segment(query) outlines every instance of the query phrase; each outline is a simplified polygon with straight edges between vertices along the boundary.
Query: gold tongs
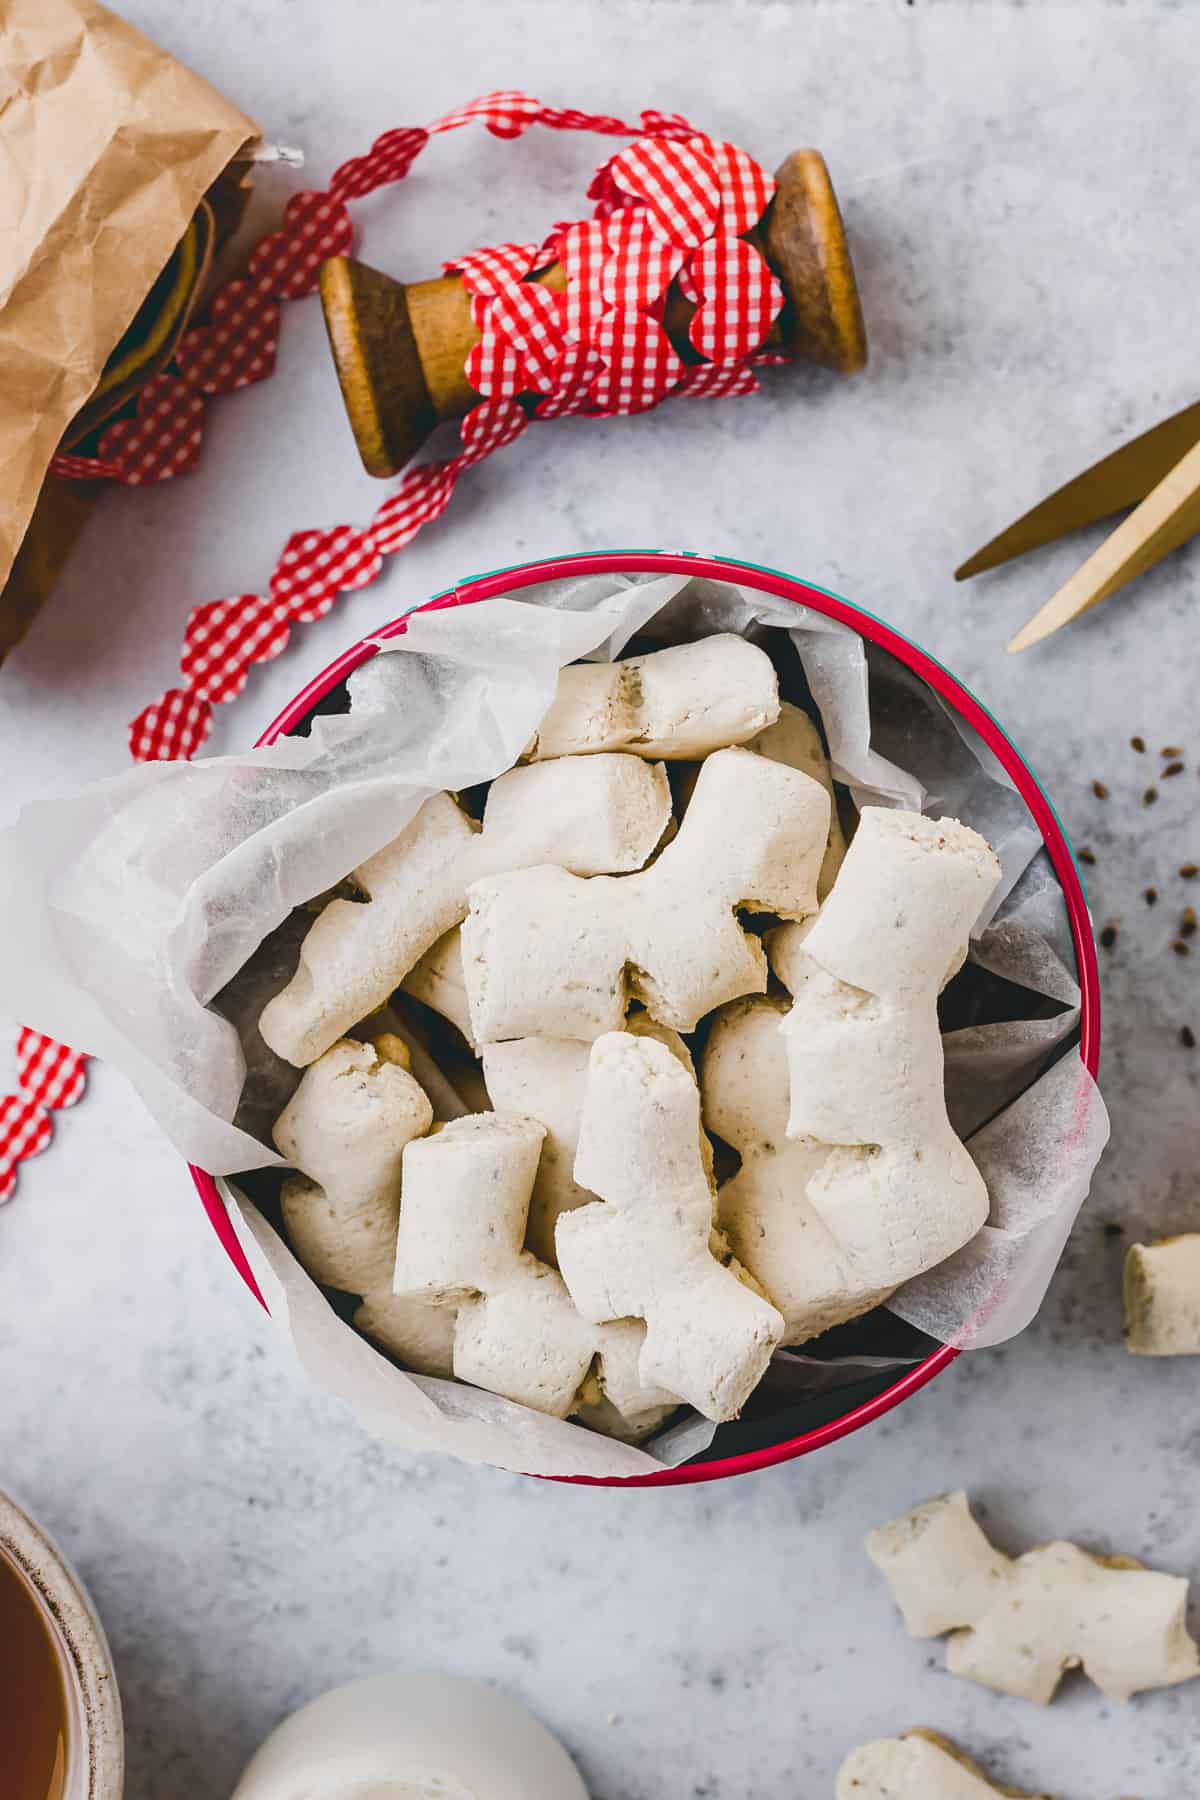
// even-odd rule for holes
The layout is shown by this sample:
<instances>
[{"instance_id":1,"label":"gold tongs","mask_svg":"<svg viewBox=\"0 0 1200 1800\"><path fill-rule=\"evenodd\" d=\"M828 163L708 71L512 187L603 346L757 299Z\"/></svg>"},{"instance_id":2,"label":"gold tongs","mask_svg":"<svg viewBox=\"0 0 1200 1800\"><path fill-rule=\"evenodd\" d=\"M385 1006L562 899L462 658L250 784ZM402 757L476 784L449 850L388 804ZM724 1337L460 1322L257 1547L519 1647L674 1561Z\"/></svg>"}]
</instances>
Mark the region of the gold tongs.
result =
<instances>
[{"instance_id":1,"label":"gold tongs","mask_svg":"<svg viewBox=\"0 0 1200 1800\"><path fill-rule=\"evenodd\" d=\"M1027 512L956 570L955 579L965 580L1130 506L1135 509L1007 645L1009 652L1023 651L1103 600L1200 531L1200 406L1198 402L1176 413L1079 474Z\"/></svg>"}]
</instances>

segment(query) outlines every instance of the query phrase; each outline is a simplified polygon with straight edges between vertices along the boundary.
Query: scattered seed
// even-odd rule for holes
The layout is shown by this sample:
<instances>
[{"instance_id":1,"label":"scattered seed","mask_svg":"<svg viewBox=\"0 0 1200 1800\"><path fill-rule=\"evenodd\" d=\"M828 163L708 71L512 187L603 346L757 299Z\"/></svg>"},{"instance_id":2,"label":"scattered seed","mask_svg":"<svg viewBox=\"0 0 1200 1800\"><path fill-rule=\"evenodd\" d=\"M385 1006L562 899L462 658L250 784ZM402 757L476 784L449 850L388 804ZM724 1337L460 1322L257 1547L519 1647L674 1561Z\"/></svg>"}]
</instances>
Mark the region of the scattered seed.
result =
<instances>
[{"instance_id":1,"label":"scattered seed","mask_svg":"<svg viewBox=\"0 0 1200 1800\"><path fill-rule=\"evenodd\" d=\"M1144 890L1144 898L1147 904L1151 906L1156 905L1158 898L1158 894L1157 889L1151 886Z\"/></svg>"},{"instance_id":2,"label":"scattered seed","mask_svg":"<svg viewBox=\"0 0 1200 1800\"><path fill-rule=\"evenodd\" d=\"M1078 860L1082 863L1091 866L1096 864L1096 855L1088 848L1082 848L1077 851Z\"/></svg>"},{"instance_id":3,"label":"scattered seed","mask_svg":"<svg viewBox=\"0 0 1200 1800\"><path fill-rule=\"evenodd\" d=\"M1131 749L1140 754L1145 752L1146 746L1144 738L1138 734L1130 738Z\"/></svg>"},{"instance_id":4,"label":"scattered seed","mask_svg":"<svg viewBox=\"0 0 1200 1800\"><path fill-rule=\"evenodd\" d=\"M1156 803L1158 796L1158 790L1153 786L1146 789L1143 795L1143 805L1150 806Z\"/></svg>"},{"instance_id":5,"label":"scattered seed","mask_svg":"<svg viewBox=\"0 0 1200 1800\"><path fill-rule=\"evenodd\" d=\"M1111 1239L1124 1235L1124 1228L1120 1223L1110 1222L1104 1225L1103 1232L1105 1237Z\"/></svg>"},{"instance_id":6,"label":"scattered seed","mask_svg":"<svg viewBox=\"0 0 1200 1800\"><path fill-rule=\"evenodd\" d=\"M1190 947L1188 943L1177 938L1172 944L1172 949L1177 955L1186 956L1190 954Z\"/></svg>"},{"instance_id":7,"label":"scattered seed","mask_svg":"<svg viewBox=\"0 0 1200 1800\"><path fill-rule=\"evenodd\" d=\"M1115 924L1109 924L1101 931L1099 939L1100 944L1104 949L1109 950L1115 946L1119 930Z\"/></svg>"},{"instance_id":8,"label":"scattered seed","mask_svg":"<svg viewBox=\"0 0 1200 1800\"><path fill-rule=\"evenodd\" d=\"M1195 1048L1197 1042L1195 1034L1190 1026L1185 1025L1181 1028L1179 1036L1181 1044L1186 1048L1190 1050Z\"/></svg>"},{"instance_id":9,"label":"scattered seed","mask_svg":"<svg viewBox=\"0 0 1200 1800\"><path fill-rule=\"evenodd\" d=\"M1163 759L1171 759L1181 757L1184 753L1183 746L1169 745L1162 748L1159 754Z\"/></svg>"},{"instance_id":10,"label":"scattered seed","mask_svg":"<svg viewBox=\"0 0 1200 1800\"><path fill-rule=\"evenodd\" d=\"M1182 761L1177 760L1168 763L1161 773L1161 778L1169 778L1177 775L1184 771L1184 765Z\"/></svg>"},{"instance_id":11,"label":"scattered seed","mask_svg":"<svg viewBox=\"0 0 1200 1800\"><path fill-rule=\"evenodd\" d=\"M1195 936L1199 923L1195 909L1189 906L1184 912L1179 931L1180 938L1190 938Z\"/></svg>"},{"instance_id":12,"label":"scattered seed","mask_svg":"<svg viewBox=\"0 0 1200 1800\"><path fill-rule=\"evenodd\" d=\"M1092 789L1095 796L1099 799L1103 800L1108 798L1109 791L1105 784L1098 780L1094 780L1092 784Z\"/></svg>"},{"instance_id":13,"label":"scattered seed","mask_svg":"<svg viewBox=\"0 0 1200 1800\"><path fill-rule=\"evenodd\" d=\"M1178 871L1179 876L1183 879L1188 880L1194 879L1200 872L1200 865L1193 863L1186 863L1181 865Z\"/></svg>"}]
</instances>

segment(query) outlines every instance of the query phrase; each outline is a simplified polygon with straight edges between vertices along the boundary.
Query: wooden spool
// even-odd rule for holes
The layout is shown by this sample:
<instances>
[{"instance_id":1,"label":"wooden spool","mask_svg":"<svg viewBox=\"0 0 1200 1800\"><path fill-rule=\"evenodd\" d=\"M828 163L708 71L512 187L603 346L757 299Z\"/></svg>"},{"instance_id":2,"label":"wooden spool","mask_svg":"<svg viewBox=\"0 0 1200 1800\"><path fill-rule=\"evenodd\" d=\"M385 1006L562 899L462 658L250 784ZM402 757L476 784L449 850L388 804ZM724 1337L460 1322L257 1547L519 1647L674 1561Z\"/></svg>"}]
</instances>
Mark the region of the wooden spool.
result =
<instances>
[{"instance_id":1,"label":"wooden spool","mask_svg":"<svg viewBox=\"0 0 1200 1800\"><path fill-rule=\"evenodd\" d=\"M465 377L466 358L479 335L471 319L469 295L457 275L406 285L349 257L335 257L321 265L320 290L329 338L345 403L363 464L371 475L389 477L406 465L440 421L464 416L480 399ZM862 369L867 361L866 335L851 259L837 202L824 159L816 149L802 149L791 154L777 173L778 188L762 221L746 237L760 250L783 286L786 302L766 345L846 375ZM676 351L687 363L700 361L687 335L696 308L672 285L663 323ZM566 286L566 271L556 262L534 279L559 292Z\"/></svg>"}]
</instances>

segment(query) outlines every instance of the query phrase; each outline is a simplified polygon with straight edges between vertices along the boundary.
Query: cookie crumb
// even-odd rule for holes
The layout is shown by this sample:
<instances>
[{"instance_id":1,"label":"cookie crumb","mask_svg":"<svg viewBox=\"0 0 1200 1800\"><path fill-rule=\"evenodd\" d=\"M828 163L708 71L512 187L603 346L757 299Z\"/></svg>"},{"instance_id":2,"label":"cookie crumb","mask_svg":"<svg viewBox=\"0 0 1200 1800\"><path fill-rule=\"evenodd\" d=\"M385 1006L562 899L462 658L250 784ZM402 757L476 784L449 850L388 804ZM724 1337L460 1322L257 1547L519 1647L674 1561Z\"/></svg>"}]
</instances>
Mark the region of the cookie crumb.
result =
<instances>
[{"instance_id":1,"label":"cookie crumb","mask_svg":"<svg viewBox=\"0 0 1200 1800\"><path fill-rule=\"evenodd\" d=\"M1109 791L1106 785L1102 782L1098 780L1094 780L1092 784L1092 790L1096 798L1103 800L1108 798Z\"/></svg>"}]
</instances>

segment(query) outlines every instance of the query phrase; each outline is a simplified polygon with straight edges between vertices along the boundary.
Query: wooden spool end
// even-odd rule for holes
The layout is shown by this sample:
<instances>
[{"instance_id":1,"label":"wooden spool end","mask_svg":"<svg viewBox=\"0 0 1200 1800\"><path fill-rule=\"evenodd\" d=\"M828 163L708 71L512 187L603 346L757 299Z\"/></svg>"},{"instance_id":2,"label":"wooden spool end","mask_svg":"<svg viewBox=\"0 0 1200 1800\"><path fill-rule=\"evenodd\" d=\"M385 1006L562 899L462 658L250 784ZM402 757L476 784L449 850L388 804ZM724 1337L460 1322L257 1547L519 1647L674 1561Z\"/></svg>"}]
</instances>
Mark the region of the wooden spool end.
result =
<instances>
[{"instance_id":1,"label":"wooden spool end","mask_svg":"<svg viewBox=\"0 0 1200 1800\"><path fill-rule=\"evenodd\" d=\"M329 341L347 412L364 467L373 476L386 477L396 472L414 456L439 420L422 368L409 311L407 287L351 258L339 256L323 262L319 275L319 288Z\"/></svg>"},{"instance_id":2,"label":"wooden spool end","mask_svg":"<svg viewBox=\"0 0 1200 1800\"><path fill-rule=\"evenodd\" d=\"M780 340L793 355L847 375L864 369L868 358L867 338L852 261L837 200L823 155L813 148L795 151L776 172L778 189L757 236L766 259L782 283L788 303L780 323Z\"/></svg>"}]
</instances>

